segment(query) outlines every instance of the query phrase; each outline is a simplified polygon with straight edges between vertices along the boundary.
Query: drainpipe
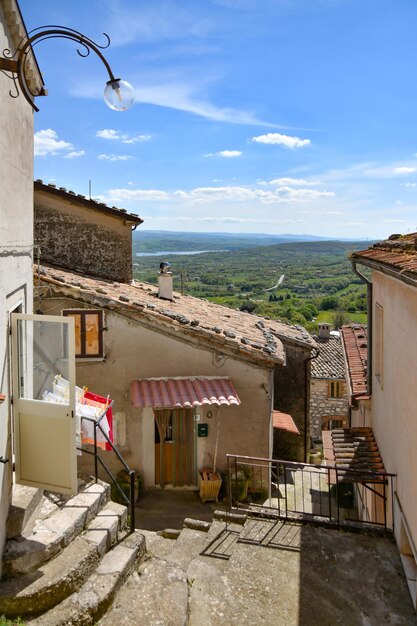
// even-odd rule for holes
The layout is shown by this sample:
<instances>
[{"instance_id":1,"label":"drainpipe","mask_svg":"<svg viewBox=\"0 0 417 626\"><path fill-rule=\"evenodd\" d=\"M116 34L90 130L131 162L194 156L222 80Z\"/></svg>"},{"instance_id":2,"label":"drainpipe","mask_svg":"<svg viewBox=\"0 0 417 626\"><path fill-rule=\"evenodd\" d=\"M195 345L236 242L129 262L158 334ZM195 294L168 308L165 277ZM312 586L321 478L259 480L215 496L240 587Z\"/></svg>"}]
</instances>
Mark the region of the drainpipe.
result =
<instances>
[{"instance_id":1,"label":"drainpipe","mask_svg":"<svg viewBox=\"0 0 417 626\"><path fill-rule=\"evenodd\" d=\"M357 269L355 260L351 258L352 268L353 272L366 284L367 288L367 332L368 338L367 342L368 346L367 355L367 392L370 397L372 394L372 378L373 366L372 360L373 344L372 339L373 331L372 333L373 325L373 308L372 304L373 296L373 286L371 281Z\"/></svg>"},{"instance_id":2,"label":"drainpipe","mask_svg":"<svg viewBox=\"0 0 417 626\"><path fill-rule=\"evenodd\" d=\"M307 436L308 428L307 429L308 423L309 410L308 393L309 378L308 375L308 363L315 359L319 356L320 352L319 348L312 348L316 353L312 356L307 357L304 361L304 463L307 463L307 448L308 440Z\"/></svg>"}]
</instances>

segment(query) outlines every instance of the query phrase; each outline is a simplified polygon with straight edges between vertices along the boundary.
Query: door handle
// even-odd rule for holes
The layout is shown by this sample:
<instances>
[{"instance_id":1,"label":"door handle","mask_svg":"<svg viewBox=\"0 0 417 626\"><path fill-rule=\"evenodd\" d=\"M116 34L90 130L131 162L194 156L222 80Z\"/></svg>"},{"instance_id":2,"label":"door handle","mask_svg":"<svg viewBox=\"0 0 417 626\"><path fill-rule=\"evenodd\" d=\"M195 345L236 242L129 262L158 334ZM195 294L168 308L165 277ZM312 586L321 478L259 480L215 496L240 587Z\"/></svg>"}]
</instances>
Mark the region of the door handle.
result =
<instances>
[{"instance_id":1,"label":"door handle","mask_svg":"<svg viewBox=\"0 0 417 626\"><path fill-rule=\"evenodd\" d=\"M9 459L5 459L2 455L0 458L0 463L7 464L5 463L9 462Z\"/></svg>"}]
</instances>

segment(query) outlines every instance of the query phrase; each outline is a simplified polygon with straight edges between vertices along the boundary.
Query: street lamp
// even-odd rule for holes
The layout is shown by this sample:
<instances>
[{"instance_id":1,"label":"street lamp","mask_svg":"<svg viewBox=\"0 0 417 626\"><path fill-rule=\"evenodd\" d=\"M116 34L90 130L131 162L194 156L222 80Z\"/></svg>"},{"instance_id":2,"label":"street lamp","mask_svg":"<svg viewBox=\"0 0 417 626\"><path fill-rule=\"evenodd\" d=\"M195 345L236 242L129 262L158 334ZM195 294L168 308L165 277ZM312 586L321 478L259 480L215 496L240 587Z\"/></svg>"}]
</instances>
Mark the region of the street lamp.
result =
<instances>
[{"instance_id":1,"label":"street lamp","mask_svg":"<svg viewBox=\"0 0 417 626\"><path fill-rule=\"evenodd\" d=\"M26 64L34 46L41 41L56 38L70 39L79 43L83 49L77 49L77 53L83 57L89 56L91 50L99 57L105 66L109 76L104 92L104 99L107 105L114 110L123 111L131 107L134 101L134 94L132 86L127 82L114 76L110 66L100 50L108 48L111 40L107 34L103 33L107 41L105 45L100 45L76 30L61 26L51 25L36 28L29 32L20 42L14 54L7 47L3 52L3 58L0 56L0 70L13 80L16 92L9 91L10 96L16 99L19 95L19 87L24 96L35 111L39 110L34 103L33 98L47 95L47 91L43 87L37 92L32 90L26 78Z\"/></svg>"}]
</instances>

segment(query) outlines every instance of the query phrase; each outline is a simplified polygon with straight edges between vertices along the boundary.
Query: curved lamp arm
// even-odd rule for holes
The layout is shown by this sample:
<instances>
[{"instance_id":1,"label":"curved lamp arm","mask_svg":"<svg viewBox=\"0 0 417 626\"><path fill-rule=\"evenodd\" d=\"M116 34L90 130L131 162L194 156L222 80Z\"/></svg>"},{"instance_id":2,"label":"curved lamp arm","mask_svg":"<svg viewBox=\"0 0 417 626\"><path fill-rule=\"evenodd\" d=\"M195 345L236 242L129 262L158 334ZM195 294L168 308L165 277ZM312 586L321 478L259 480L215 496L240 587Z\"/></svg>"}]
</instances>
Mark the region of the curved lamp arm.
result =
<instances>
[{"instance_id":1,"label":"curved lamp arm","mask_svg":"<svg viewBox=\"0 0 417 626\"><path fill-rule=\"evenodd\" d=\"M36 93L32 90L26 79L26 65L34 46L45 39L62 38L75 41L82 46L81 50L77 48L77 53L83 57L89 56L91 50L99 57L108 72L109 78L106 84L105 101L110 107L116 110L125 110L133 104L133 89L127 82L115 77L109 64L100 50L110 47L110 39L107 34L103 33L107 41L104 45L100 45L78 31L62 26L50 25L33 29L20 42L14 54L7 47L3 52L3 58L0 57L0 71L6 73L11 71L15 87L15 93L9 92L10 96L16 98L19 94L18 86L26 99L35 111L39 110L34 103L33 98L48 94L43 88Z\"/></svg>"}]
</instances>

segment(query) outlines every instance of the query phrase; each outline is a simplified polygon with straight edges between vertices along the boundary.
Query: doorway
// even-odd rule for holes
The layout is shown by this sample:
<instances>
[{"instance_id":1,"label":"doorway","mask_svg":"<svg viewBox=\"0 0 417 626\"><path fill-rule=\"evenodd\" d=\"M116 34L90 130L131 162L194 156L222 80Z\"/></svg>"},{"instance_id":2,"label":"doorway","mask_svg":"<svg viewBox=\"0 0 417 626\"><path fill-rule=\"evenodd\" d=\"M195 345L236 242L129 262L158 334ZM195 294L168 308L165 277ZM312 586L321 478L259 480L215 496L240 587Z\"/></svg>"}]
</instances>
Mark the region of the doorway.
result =
<instances>
[{"instance_id":1,"label":"doorway","mask_svg":"<svg viewBox=\"0 0 417 626\"><path fill-rule=\"evenodd\" d=\"M195 486L197 481L196 474L196 430L193 409L166 409L162 410L155 410L155 483L163 487L168 484L178 487L187 486Z\"/></svg>"}]
</instances>

